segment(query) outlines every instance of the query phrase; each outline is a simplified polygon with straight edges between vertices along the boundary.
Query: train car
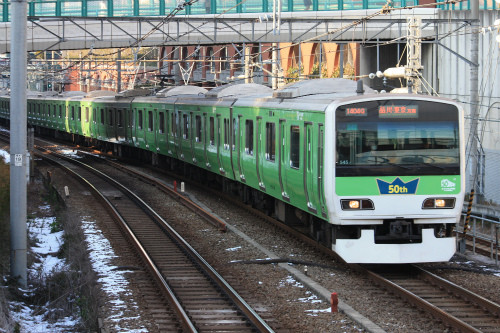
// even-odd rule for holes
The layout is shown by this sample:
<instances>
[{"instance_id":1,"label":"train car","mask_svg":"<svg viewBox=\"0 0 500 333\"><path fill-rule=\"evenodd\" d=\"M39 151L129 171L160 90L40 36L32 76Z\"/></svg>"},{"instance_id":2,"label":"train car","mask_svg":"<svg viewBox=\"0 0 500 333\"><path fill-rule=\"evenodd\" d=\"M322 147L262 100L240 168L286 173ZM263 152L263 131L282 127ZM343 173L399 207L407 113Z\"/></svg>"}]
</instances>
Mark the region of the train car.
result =
<instances>
[{"instance_id":1,"label":"train car","mask_svg":"<svg viewBox=\"0 0 500 333\"><path fill-rule=\"evenodd\" d=\"M379 94L352 81L341 79L322 79L297 82L273 93L269 88L255 85L235 85L221 87L209 92L185 87L183 93L173 91L153 96L128 97L76 98L65 102L69 109L109 110L111 116L98 118L101 111L88 112L103 126L87 131L83 128L81 116L72 117L74 124L66 127L66 131L84 137L94 137L153 163L181 170L187 175L219 184L223 190L239 196L245 201L287 223L305 226L317 241L329 246L348 263L403 263L448 261L455 252L455 239L450 234L460 215L465 190L463 108L452 100L418 94ZM34 126L54 128L54 124L41 118L50 117L50 111L30 120ZM32 102L43 110L57 105L49 96ZM122 122L124 141L116 132ZM124 110L123 119L117 120L117 109ZM8 103L0 98L0 106Z\"/></svg>"}]
</instances>

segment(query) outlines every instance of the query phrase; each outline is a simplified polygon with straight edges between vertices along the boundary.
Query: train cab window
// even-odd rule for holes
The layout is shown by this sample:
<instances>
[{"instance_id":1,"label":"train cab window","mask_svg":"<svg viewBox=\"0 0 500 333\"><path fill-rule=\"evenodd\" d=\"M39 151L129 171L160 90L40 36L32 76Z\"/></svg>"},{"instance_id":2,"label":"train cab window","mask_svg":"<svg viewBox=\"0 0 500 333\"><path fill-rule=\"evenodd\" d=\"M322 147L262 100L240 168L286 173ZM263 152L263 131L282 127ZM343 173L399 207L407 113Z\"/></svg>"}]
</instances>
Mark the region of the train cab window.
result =
<instances>
[{"instance_id":1,"label":"train cab window","mask_svg":"<svg viewBox=\"0 0 500 333\"><path fill-rule=\"evenodd\" d=\"M117 109L116 111L116 115L117 125L120 129L121 128L123 127L123 110L121 109Z\"/></svg>"},{"instance_id":2,"label":"train cab window","mask_svg":"<svg viewBox=\"0 0 500 333\"><path fill-rule=\"evenodd\" d=\"M148 111L148 131L153 131L153 113L152 111ZM156 109L155 111L157 111Z\"/></svg>"},{"instance_id":3,"label":"train cab window","mask_svg":"<svg viewBox=\"0 0 500 333\"><path fill-rule=\"evenodd\" d=\"M274 162L275 160L275 145L276 147L275 140L275 123L268 123L270 122L266 123L266 150L265 154L266 160Z\"/></svg>"},{"instance_id":4,"label":"train cab window","mask_svg":"<svg viewBox=\"0 0 500 333\"><path fill-rule=\"evenodd\" d=\"M201 121L201 117L200 115L196 115L195 120L195 133L196 131L195 140L197 142L201 142L202 140L202 134Z\"/></svg>"},{"instance_id":5,"label":"train cab window","mask_svg":"<svg viewBox=\"0 0 500 333\"><path fill-rule=\"evenodd\" d=\"M105 122L104 108L103 110L101 107L100 112L100 123L102 126Z\"/></svg>"},{"instance_id":6,"label":"train cab window","mask_svg":"<svg viewBox=\"0 0 500 333\"><path fill-rule=\"evenodd\" d=\"M229 149L229 135L230 131L229 126L229 119L224 119L224 149Z\"/></svg>"},{"instance_id":7,"label":"train cab window","mask_svg":"<svg viewBox=\"0 0 500 333\"><path fill-rule=\"evenodd\" d=\"M71 120L74 120L75 118L75 111L74 106L71 106Z\"/></svg>"},{"instance_id":8,"label":"train cab window","mask_svg":"<svg viewBox=\"0 0 500 333\"><path fill-rule=\"evenodd\" d=\"M187 114L183 114L183 138L185 139L189 139L189 115Z\"/></svg>"},{"instance_id":9,"label":"train cab window","mask_svg":"<svg viewBox=\"0 0 500 333\"><path fill-rule=\"evenodd\" d=\"M215 130L214 121L214 117L210 117L210 145L214 145L215 139Z\"/></svg>"},{"instance_id":10,"label":"train cab window","mask_svg":"<svg viewBox=\"0 0 500 333\"><path fill-rule=\"evenodd\" d=\"M164 112L160 112L159 115L159 133L164 133L165 131L165 114Z\"/></svg>"},{"instance_id":11,"label":"train cab window","mask_svg":"<svg viewBox=\"0 0 500 333\"><path fill-rule=\"evenodd\" d=\"M90 116L89 107L85 107L85 122L87 122L88 123L90 119Z\"/></svg>"},{"instance_id":12,"label":"train cab window","mask_svg":"<svg viewBox=\"0 0 500 333\"><path fill-rule=\"evenodd\" d=\"M290 167L298 169L300 166L300 127L298 126L291 126L290 141Z\"/></svg>"},{"instance_id":13,"label":"train cab window","mask_svg":"<svg viewBox=\"0 0 500 333\"><path fill-rule=\"evenodd\" d=\"M109 126L113 126L113 109L108 109L108 124Z\"/></svg>"},{"instance_id":14,"label":"train cab window","mask_svg":"<svg viewBox=\"0 0 500 333\"><path fill-rule=\"evenodd\" d=\"M143 110L138 110L138 129L142 129L143 127Z\"/></svg>"},{"instance_id":15,"label":"train cab window","mask_svg":"<svg viewBox=\"0 0 500 333\"><path fill-rule=\"evenodd\" d=\"M250 155L253 155L253 135L254 137L253 121L251 120L246 120L245 127L245 152Z\"/></svg>"}]
</instances>

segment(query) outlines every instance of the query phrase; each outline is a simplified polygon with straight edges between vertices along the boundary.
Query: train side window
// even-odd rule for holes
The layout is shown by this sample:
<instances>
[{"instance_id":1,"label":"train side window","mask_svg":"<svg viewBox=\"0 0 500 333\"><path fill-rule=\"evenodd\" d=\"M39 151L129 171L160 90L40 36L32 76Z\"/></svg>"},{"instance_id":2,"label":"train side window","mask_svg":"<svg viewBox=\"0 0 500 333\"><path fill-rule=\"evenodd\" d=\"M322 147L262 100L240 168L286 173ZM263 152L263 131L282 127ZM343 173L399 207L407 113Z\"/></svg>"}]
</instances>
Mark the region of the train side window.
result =
<instances>
[{"instance_id":1,"label":"train side window","mask_svg":"<svg viewBox=\"0 0 500 333\"><path fill-rule=\"evenodd\" d=\"M298 126L291 126L290 139L290 166L297 169L300 168L300 127Z\"/></svg>"},{"instance_id":2,"label":"train side window","mask_svg":"<svg viewBox=\"0 0 500 333\"><path fill-rule=\"evenodd\" d=\"M164 133L165 131L165 114L164 112L160 112L159 115L159 133Z\"/></svg>"},{"instance_id":3,"label":"train side window","mask_svg":"<svg viewBox=\"0 0 500 333\"><path fill-rule=\"evenodd\" d=\"M100 111L100 123L103 125L105 122L104 109L101 108Z\"/></svg>"},{"instance_id":4,"label":"train side window","mask_svg":"<svg viewBox=\"0 0 500 333\"><path fill-rule=\"evenodd\" d=\"M233 118L233 126L232 131L233 129L232 144L232 150L234 151L236 149L236 145L237 129L237 119L235 118Z\"/></svg>"},{"instance_id":5,"label":"train side window","mask_svg":"<svg viewBox=\"0 0 500 333\"><path fill-rule=\"evenodd\" d=\"M214 117L210 117L210 145L214 145L215 137L215 130L214 121Z\"/></svg>"},{"instance_id":6,"label":"train side window","mask_svg":"<svg viewBox=\"0 0 500 333\"><path fill-rule=\"evenodd\" d=\"M59 105L59 118L62 118L62 105Z\"/></svg>"},{"instance_id":7,"label":"train side window","mask_svg":"<svg viewBox=\"0 0 500 333\"><path fill-rule=\"evenodd\" d=\"M85 122L87 122L88 123L90 119L89 107L85 107Z\"/></svg>"},{"instance_id":8,"label":"train side window","mask_svg":"<svg viewBox=\"0 0 500 333\"><path fill-rule=\"evenodd\" d=\"M196 142L201 142L202 140L202 134L201 121L201 117L200 115L196 115L195 119L195 123L196 139L195 137Z\"/></svg>"},{"instance_id":9,"label":"train side window","mask_svg":"<svg viewBox=\"0 0 500 333\"><path fill-rule=\"evenodd\" d=\"M275 123L268 123L270 122L266 123L266 151L265 156L268 161L270 161L274 162L275 160L275 145L276 147L275 138Z\"/></svg>"},{"instance_id":10,"label":"train side window","mask_svg":"<svg viewBox=\"0 0 500 333\"><path fill-rule=\"evenodd\" d=\"M148 131L153 131L153 113L152 111L148 111ZM156 109L155 111L157 111Z\"/></svg>"},{"instance_id":11,"label":"train side window","mask_svg":"<svg viewBox=\"0 0 500 333\"><path fill-rule=\"evenodd\" d=\"M97 123L96 112L97 112L96 108L93 108L93 123L95 124Z\"/></svg>"},{"instance_id":12,"label":"train side window","mask_svg":"<svg viewBox=\"0 0 500 333\"><path fill-rule=\"evenodd\" d=\"M245 127L245 152L250 155L253 155L253 139L254 133L253 124L253 120L246 120Z\"/></svg>"},{"instance_id":13,"label":"train side window","mask_svg":"<svg viewBox=\"0 0 500 333\"><path fill-rule=\"evenodd\" d=\"M48 116L56 117L56 107L54 104L52 107L52 114ZM50 106L49 107L50 109Z\"/></svg>"},{"instance_id":14,"label":"train side window","mask_svg":"<svg viewBox=\"0 0 500 333\"><path fill-rule=\"evenodd\" d=\"M109 126L113 126L113 109L108 109L108 124Z\"/></svg>"},{"instance_id":15,"label":"train side window","mask_svg":"<svg viewBox=\"0 0 500 333\"><path fill-rule=\"evenodd\" d=\"M129 113L129 126L132 130L134 128L135 124L135 118L134 116L135 110L130 110Z\"/></svg>"},{"instance_id":16,"label":"train side window","mask_svg":"<svg viewBox=\"0 0 500 333\"><path fill-rule=\"evenodd\" d=\"M229 149L229 135L230 131L229 126L229 119L224 119L224 149Z\"/></svg>"},{"instance_id":17,"label":"train side window","mask_svg":"<svg viewBox=\"0 0 500 333\"><path fill-rule=\"evenodd\" d=\"M139 110L138 113L138 129L142 129L143 127L143 110Z\"/></svg>"},{"instance_id":18,"label":"train side window","mask_svg":"<svg viewBox=\"0 0 500 333\"><path fill-rule=\"evenodd\" d=\"M183 114L183 138L185 139L189 139L189 115L187 114Z\"/></svg>"},{"instance_id":19,"label":"train side window","mask_svg":"<svg viewBox=\"0 0 500 333\"><path fill-rule=\"evenodd\" d=\"M75 118L75 111L74 106L71 106L71 120L74 120Z\"/></svg>"},{"instance_id":20,"label":"train side window","mask_svg":"<svg viewBox=\"0 0 500 333\"><path fill-rule=\"evenodd\" d=\"M78 108L78 121L82 121L81 120L82 116L81 118L82 112L80 105Z\"/></svg>"},{"instance_id":21,"label":"train side window","mask_svg":"<svg viewBox=\"0 0 500 333\"><path fill-rule=\"evenodd\" d=\"M117 126L120 128L124 127L123 126L123 111L122 109L118 109L116 110Z\"/></svg>"}]
</instances>

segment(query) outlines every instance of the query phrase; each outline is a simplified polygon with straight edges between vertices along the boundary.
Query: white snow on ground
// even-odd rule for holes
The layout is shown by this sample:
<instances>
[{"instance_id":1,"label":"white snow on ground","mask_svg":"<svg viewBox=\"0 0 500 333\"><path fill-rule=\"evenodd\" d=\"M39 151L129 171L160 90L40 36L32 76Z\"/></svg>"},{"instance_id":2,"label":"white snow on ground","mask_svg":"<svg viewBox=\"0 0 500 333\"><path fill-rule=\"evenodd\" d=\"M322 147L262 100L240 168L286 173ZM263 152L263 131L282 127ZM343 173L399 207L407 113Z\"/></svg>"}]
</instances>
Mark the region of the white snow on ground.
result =
<instances>
[{"instance_id":1,"label":"white snow on ground","mask_svg":"<svg viewBox=\"0 0 500 333\"><path fill-rule=\"evenodd\" d=\"M0 149L0 158L3 158L5 163L10 163L10 153L4 150Z\"/></svg>"},{"instance_id":2,"label":"white snow on ground","mask_svg":"<svg viewBox=\"0 0 500 333\"><path fill-rule=\"evenodd\" d=\"M124 275L130 271L117 270L118 267L112 264L113 258L117 257L112 248L108 240L103 236L102 231L98 229L93 221L82 221L82 229L85 235L90 258L93 268L99 277L98 281L101 285L102 290L108 294L108 298L113 300L111 302L113 306L109 310L109 318L114 324L113 330L116 332L147 332L146 328L131 330L129 323L138 318L127 317L123 314L125 310L131 311L131 306L125 303L120 297L129 298L131 295L128 281ZM138 310L138 306L133 303L132 308Z\"/></svg>"},{"instance_id":3,"label":"white snow on ground","mask_svg":"<svg viewBox=\"0 0 500 333\"><path fill-rule=\"evenodd\" d=\"M36 239L36 245L31 248L39 262L35 262L32 267L28 268L28 276L42 278L48 276L54 271L59 271L65 269L65 261L56 257L58 251L62 242L63 232L59 232L51 233L52 226L55 221L55 217L49 217L45 218L36 218L28 221L28 229L29 239ZM20 332L34 333L43 332L69 332L77 324L78 319L67 317L54 323L47 322L44 318L46 313L41 311L39 307L29 306L20 302L10 302L9 306L12 319L20 324ZM46 210L51 207L43 206L40 210ZM30 293L30 290L25 290L26 295Z\"/></svg>"}]
</instances>

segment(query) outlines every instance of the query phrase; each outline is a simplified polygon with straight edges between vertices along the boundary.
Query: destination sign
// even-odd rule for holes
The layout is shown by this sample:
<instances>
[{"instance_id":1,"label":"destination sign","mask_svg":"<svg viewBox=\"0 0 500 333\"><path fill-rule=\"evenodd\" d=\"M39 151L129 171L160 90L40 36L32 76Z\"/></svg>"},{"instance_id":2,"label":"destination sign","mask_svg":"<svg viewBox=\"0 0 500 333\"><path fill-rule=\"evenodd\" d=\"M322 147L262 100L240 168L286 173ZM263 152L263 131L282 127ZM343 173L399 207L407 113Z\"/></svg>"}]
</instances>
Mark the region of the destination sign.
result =
<instances>
[{"instance_id":1,"label":"destination sign","mask_svg":"<svg viewBox=\"0 0 500 333\"><path fill-rule=\"evenodd\" d=\"M366 116L367 114L367 109L365 108L346 108L346 116Z\"/></svg>"},{"instance_id":2,"label":"destination sign","mask_svg":"<svg viewBox=\"0 0 500 333\"><path fill-rule=\"evenodd\" d=\"M400 105L386 105L384 106L379 106L379 117L382 118L418 118L418 105L408 105L404 106Z\"/></svg>"}]
</instances>

